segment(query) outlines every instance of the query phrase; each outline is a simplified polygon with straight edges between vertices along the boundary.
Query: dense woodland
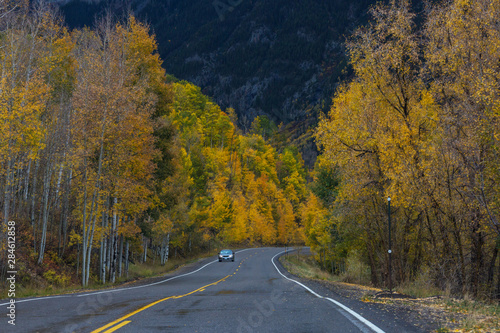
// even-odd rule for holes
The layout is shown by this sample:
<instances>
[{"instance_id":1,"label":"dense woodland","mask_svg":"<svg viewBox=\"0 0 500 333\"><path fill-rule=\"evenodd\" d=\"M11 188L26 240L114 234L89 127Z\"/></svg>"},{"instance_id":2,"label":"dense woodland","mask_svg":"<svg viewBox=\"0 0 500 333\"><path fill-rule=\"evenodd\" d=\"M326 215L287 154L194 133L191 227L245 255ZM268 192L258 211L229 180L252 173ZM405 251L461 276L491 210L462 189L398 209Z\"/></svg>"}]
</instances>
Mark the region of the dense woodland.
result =
<instances>
[{"instance_id":1,"label":"dense woodland","mask_svg":"<svg viewBox=\"0 0 500 333\"><path fill-rule=\"evenodd\" d=\"M85 286L92 282L105 283L127 273L129 262L156 259L163 265L174 254L185 257L220 246L309 245L324 268L337 270L355 259L368 268L372 285L386 286L388 267L388 216L387 197L391 197L393 269L396 285L422 279L452 293L496 298L500 291L500 239L499 100L500 2L492 0L459 0L428 7L416 16L407 0L378 5L371 10L372 23L356 31L346 44L354 76L337 90L330 113L324 116L315 132L322 153L313 171L307 171L297 147L289 146L277 126L265 117L257 117L245 133L238 128L236 113L230 108L223 110L194 85L166 74L157 50L157 42L147 26L131 16L121 22L108 14L91 28L66 30L59 15L46 5L30 5L28 1L0 0L0 205L3 230L11 220L16 222L18 270L25 281L37 274L57 285L77 279ZM0 276L6 274L6 232L1 231Z\"/></svg>"},{"instance_id":2,"label":"dense woodland","mask_svg":"<svg viewBox=\"0 0 500 333\"><path fill-rule=\"evenodd\" d=\"M131 16L124 22L115 22L110 15L101 19L94 29L67 31L58 16L45 5L30 7L27 2L3 2L0 56L1 64L1 163L2 223L5 227L9 220L15 220L18 232L18 252L44 268L41 272L56 281L66 281L72 277L56 271L57 264L71 265L85 287L90 280L115 281L117 275L126 274L130 254L146 262L149 250L164 263L173 249L185 256L223 244L286 244L303 241L303 233L296 215L306 196L306 175L301 158L296 149L288 148L278 153L265 139L271 124L265 117L256 119L250 133L244 135L235 127L236 117L232 108L224 112L195 86L166 76L159 57L155 40L146 27ZM5 247L2 251L2 263L6 258ZM20 261L21 268L30 264Z\"/></svg>"},{"instance_id":3,"label":"dense woodland","mask_svg":"<svg viewBox=\"0 0 500 333\"><path fill-rule=\"evenodd\" d=\"M360 251L370 268L372 284L378 285L387 280L388 252L388 196L392 199L392 230L393 272L398 283L416 279L426 279L455 294L500 297L500 259L498 254L500 243L500 157L499 153L500 79L500 2L493 0L457 0L430 7L417 16L411 12L409 1L391 1L390 6L379 5L371 10L373 20L371 24L359 30L349 39L348 48L355 77L337 91L329 115L323 118L317 132L317 138L325 150L318 170L333 169L340 179L333 208L320 218L318 214L307 229L308 237L318 252L323 248L330 257L345 256L354 249Z\"/></svg>"}]
</instances>

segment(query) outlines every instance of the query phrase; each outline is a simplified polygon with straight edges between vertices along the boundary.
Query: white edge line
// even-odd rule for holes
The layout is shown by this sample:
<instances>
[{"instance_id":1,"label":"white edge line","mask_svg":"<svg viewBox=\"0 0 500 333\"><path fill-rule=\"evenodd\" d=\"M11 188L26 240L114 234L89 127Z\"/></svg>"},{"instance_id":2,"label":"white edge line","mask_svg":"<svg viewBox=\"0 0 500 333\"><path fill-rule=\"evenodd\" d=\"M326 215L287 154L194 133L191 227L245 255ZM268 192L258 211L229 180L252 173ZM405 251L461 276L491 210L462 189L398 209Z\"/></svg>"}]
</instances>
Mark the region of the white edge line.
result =
<instances>
[{"instance_id":1,"label":"white edge line","mask_svg":"<svg viewBox=\"0 0 500 333\"><path fill-rule=\"evenodd\" d=\"M147 287L167 282L171 280L190 275L195 273L214 263L219 260L215 260L208 263L194 271L187 273L179 275L157 282L145 285L138 286L126 288L110 289L102 291L83 294L73 295L66 295L50 296L34 298L21 300L15 300L15 303L20 303L34 301L44 300L56 298L78 297L82 297L95 295L114 292L119 292L121 291L134 289ZM234 252L236 253L256 249L254 248L249 248ZM8 305L11 303L9 302L5 303L1 303L0 306Z\"/></svg>"},{"instance_id":2,"label":"white edge line","mask_svg":"<svg viewBox=\"0 0 500 333\"><path fill-rule=\"evenodd\" d=\"M322 296L303 284L284 275L275 264L274 259L278 256L288 251L282 251L275 255L271 260L274 266L278 273L286 279L295 283L301 286L314 295L319 298L328 300L349 313L360 321L374 331L378 333L385 333L385 332L353 310L339 302L327 297Z\"/></svg>"},{"instance_id":3,"label":"white edge line","mask_svg":"<svg viewBox=\"0 0 500 333\"><path fill-rule=\"evenodd\" d=\"M15 303L20 303L39 300L44 300L48 299L61 298L72 297L69 295L60 295L56 296L48 296L44 297L36 298L21 300L15 300ZM5 303L1 303L0 306L8 305L11 303L9 302Z\"/></svg>"}]
</instances>

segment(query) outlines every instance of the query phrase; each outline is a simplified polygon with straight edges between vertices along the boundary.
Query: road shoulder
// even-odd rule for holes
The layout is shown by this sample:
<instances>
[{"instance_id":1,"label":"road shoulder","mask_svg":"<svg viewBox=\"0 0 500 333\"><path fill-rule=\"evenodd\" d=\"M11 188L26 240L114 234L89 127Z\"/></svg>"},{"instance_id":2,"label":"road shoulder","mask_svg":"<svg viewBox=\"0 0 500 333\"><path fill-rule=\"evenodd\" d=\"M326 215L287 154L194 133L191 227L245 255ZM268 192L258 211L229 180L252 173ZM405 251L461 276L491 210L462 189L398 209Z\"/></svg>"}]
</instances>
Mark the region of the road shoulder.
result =
<instances>
[{"instance_id":1,"label":"road shoulder","mask_svg":"<svg viewBox=\"0 0 500 333\"><path fill-rule=\"evenodd\" d=\"M323 297L329 297L345 305L382 329L387 332L434 332L440 329L443 318L440 316L436 317L434 312L429 311L426 307L422 307L407 299L394 299L390 300L382 299L377 299L376 296L380 291L380 289L373 288L351 284L313 279L300 277L292 274L283 266L279 259L274 262L278 267L286 276L299 282L310 288Z\"/></svg>"}]
</instances>

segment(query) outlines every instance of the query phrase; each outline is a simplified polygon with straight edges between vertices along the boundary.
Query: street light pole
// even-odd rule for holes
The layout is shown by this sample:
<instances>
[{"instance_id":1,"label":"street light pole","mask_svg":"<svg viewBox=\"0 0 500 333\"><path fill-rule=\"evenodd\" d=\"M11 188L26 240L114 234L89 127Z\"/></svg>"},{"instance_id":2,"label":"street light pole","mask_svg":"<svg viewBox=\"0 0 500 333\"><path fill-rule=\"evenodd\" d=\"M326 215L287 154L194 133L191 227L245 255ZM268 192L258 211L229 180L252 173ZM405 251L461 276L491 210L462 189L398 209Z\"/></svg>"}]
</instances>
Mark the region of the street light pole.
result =
<instances>
[{"instance_id":1,"label":"street light pole","mask_svg":"<svg viewBox=\"0 0 500 333\"><path fill-rule=\"evenodd\" d=\"M391 199L392 198L388 197L388 221L389 241L389 248L388 252L389 256L389 286L390 292L392 295L392 253L391 234L391 211L390 207Z\"/></svg>"}]
</instances>

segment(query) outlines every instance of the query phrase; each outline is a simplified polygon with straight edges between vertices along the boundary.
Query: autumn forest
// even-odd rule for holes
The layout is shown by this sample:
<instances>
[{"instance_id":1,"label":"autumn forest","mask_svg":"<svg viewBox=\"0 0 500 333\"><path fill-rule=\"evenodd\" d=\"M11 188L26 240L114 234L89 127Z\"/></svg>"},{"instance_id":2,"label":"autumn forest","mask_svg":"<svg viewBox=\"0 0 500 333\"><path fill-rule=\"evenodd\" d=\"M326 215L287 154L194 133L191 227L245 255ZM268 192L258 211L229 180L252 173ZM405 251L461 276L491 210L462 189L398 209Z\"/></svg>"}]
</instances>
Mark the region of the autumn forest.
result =
<instances>
[{"instance_id":1,"label":"autumn forest","mask_svg":"<svg viewBox=\"0 0 500 333\"><path fill-rule=\"evenodd\" d=\"M499 142L500 90L500 1L490 0L457 0L426 6L423 12L415 13L409 0L395 1L371 7L371 22L348 36L345 46L349 59L350 80L338 84L329 113L321 116L308 131L314 135L320 154L313 170L307 170L299 148L286 141L285 127L264 116L256 117L247 131L238 128L238 116L231 107L223 110L191 82L179 80L164 71L153 31L131 15L119 20L110 13L98 19L94 27L68 30L58 12L46 4L11 0L0 0L0 249L0 277L6 274L8 221L15 221L18 267L24 283L38 275L53 284L105 284L127 274L130 263L155 260L161 266L175 256L186 258L223 247L284 246L309 246L322 268L339 274L355 263L366 268L370 284L386 288L388 271L388 198L391 198L393 280L396 285L424 279L440 290L489 298L500 298L500 146Z\"/></svg>"}]
</instances>

